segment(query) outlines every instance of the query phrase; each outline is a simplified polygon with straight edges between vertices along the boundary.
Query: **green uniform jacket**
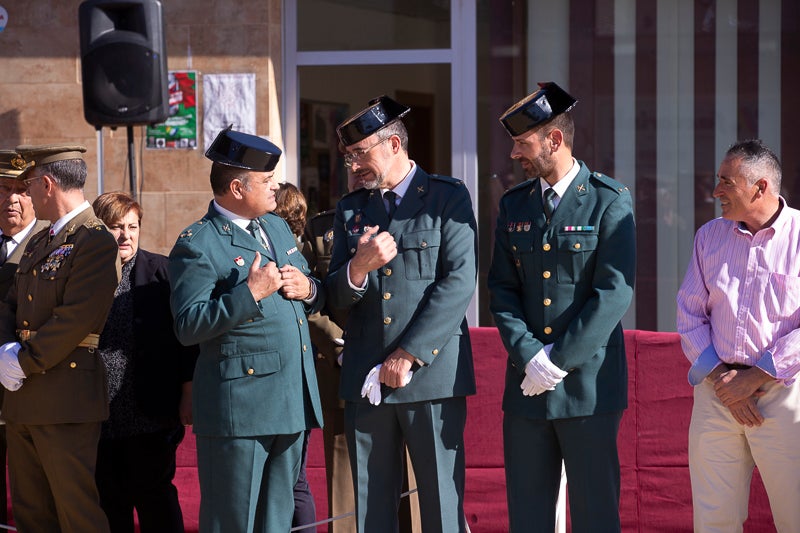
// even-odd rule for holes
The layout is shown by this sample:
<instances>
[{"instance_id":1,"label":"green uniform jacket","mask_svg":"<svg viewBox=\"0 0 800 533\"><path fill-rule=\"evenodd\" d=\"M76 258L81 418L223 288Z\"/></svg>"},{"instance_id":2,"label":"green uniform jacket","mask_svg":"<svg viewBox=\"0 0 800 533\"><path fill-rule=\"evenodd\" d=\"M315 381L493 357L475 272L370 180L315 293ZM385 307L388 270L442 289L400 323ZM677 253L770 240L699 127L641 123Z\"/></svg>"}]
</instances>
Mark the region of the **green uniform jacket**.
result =
<instances>
[{"instance_id":1,"label":"green uniform jacket","mask_svg":"<svg viewBox=\"0 0 800 533\"><path fill-rule=\"evenodd\" d=\"M621 320L631 301L635 270L635 228L630 193L624 185L602 174L590 172L582 161L580 171L561 200L550 224L545 223L539 180L529 180L508 191L501 199L497 225L493 261L489 273L490 307L509 356L503 405L505 412L534 419L559 419L619 411L627 407L627 368ZM526 364L543 346L554 342L550 357L552 362L569 373L554 390L532 397L525 397L520 389Z\"/></svg>"},{"instance_id":2,"label":"green uniform jacket","mask_svg":"<svg viewBox=\"0 0 800 533\"><path fill-rule=\"evenodd\" d=\"M13 393L6 390L2 412L5 420L22 424L49 424L95 422L108 418L108 402L104 364L96 350L77 346L90 333L99 334L103 330L119 279L118 247L115 239L89 207L77 215L48 243L48 230L41 231L31 238L19 263L15 281L4 302L0 302L0 344L16 340L16 329L28 329L38 332L31 340L22 342L18 357L20 365L27 376L21 388Z\"/></svg>"},{"instance_id":3,"label":"green uniform jacket","mask_svg":"<svg viewBox=\"0 0 800 533\"><path fill-rule=\"evenodd\" d=\"M272 259L280 267L289 263L308 275L308 266L286 222L275 214L267 214L259 219L273 247L268 255L252 236L215 210L212 203L207 214L182 232L169 255L171 302L177 338L184 345L199 344L200 349L193 380L193 405L194 433L205 436L242 437L297 433L321 425L321 414L313 354L307 323L307 313L315 312L324 305L324 294L318 281L312 278L317 287L317 299L312 309L300 302L286 299L278 292L256 303L245 282L256 251L262 252L262 266Z\"/></svg>"},{"instance_id":4,"label":"green uniform jacket","mask_svg":"<svg viewBox=\"0 0 800 533\"><path fill-rule=\"evenodd\" d=\"M390 224L380 191L361 189L344 196L337 205L330 272L326 281L330 306L349 307L340 392L343 400L366 402L360 392L368 372L399 346L426 364L420 368L415 363L413 379L408 386L397 389L382 387L383 401L387 403L406 403L470 395L476 392L471 348L465 312L475 290L477 265L476 225L469 193L462 181L451 177L429 175L418 167L410 185ZM347 264L354 254L365 227L378 225L393 236L398 246L398 255L382 268L369 273L366 289L362 291L351 289L347 277Z\"/></svg>"}]
</instances>

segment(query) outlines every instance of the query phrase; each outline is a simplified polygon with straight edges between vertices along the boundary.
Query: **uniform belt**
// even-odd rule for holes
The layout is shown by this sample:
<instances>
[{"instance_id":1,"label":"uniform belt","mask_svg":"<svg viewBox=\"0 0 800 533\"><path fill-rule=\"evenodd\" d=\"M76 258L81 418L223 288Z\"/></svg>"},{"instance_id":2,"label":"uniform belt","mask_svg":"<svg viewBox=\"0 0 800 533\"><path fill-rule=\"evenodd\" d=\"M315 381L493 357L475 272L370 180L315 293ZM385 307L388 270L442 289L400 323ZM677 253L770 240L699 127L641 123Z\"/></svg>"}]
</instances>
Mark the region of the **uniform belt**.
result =
<instances>
[{"instance_id":1,"label":"uniform belt","mask_svg":"<svg viewBox=\"0 0 800 533\"><path fill-rule=\"evenodd\" d=\"M80 347L94 349L98 348L100 336L99 334L90 333L76 346ZM24 329L17 329L16 331L18 339L21 341L27 341L34 338L37 332L35 331Z\"/></svg>"},{"instance_id":2,"label":"uniform belt","mask_svg":"<svg viewBox=\"0 0 800 533\"><path fill-rule=\"evenodd\" d=\"M726 366L730 369L740 370L744 370L752 368L752 366L738 363L726 363Z\"/></svg>"}]
</instances>

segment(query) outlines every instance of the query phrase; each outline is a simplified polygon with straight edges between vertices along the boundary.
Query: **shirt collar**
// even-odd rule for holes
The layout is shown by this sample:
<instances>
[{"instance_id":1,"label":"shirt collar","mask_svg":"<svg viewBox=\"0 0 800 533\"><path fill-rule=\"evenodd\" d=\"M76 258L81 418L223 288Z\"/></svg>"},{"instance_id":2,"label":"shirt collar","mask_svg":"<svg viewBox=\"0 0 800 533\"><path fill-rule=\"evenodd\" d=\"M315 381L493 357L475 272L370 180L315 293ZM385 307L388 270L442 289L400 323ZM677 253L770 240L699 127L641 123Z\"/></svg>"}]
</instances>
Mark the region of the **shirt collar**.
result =
<instances>
[{"instance_id":1,"label":"shirt collar","mask_svg":"<svg viewBox=\"0 0 800 533\"><path fill-rule=\"evenodd\" d=\"M219 213L232 221L236 225L242 229L247 230L251 219L244 218L223 207L214 200L213 199L213 204L215 208Z\"/></svg>"},{"instance_id":2,"label":"shirt collar","mask_svg":"<svg viewBox=\"0 0 800 533\"><path fill-rule=\"evenodd\" d=\"M573 164L571 168L565 176L557 182L554 186L550 187L548 183L544 180L541 180L542 186L542 194L544 197L544 192L551 187L555 191L559 198L559 199L563 197L580 170L580 166L573 157Z\"/></svg>"},{"instance_id":3,"label":"shirt collar","mask_svg":"<svg viewBox=\"0 0 800 533\"><path fill-rule=\"evenodd\" d=\"M415 174L417 167L414 161L410 161L411 163L411 168L407 175L403 179L402 181L391 190L398 196L398 200L406 195L406 194ZM380 191L382 196L388 189L382 188Z\"/></svg>"},{"instance_id":4,"label":"shirt collar","mask_svg":"<svg viewBox=\"0 0 800 533\"><path fill-rule=\"evenodd\" d=\"M88 201L84 200L81 204L59 219L52 224L51 229L51 234L54 235L60 232L67 224L79 214L86 209L91 207Z\"/></svg>"}]
</instances>

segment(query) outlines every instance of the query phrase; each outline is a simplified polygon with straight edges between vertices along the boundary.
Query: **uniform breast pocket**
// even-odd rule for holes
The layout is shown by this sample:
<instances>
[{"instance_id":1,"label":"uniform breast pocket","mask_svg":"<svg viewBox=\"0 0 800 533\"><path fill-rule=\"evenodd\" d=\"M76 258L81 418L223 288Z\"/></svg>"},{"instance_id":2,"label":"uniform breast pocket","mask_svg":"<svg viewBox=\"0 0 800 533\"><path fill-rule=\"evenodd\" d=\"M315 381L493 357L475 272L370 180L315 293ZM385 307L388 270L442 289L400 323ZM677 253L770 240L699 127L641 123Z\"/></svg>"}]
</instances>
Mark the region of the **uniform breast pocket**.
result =
<instances>
[{"instance_id":1,"label":"uniform breast pocket","mask_svg":"<svg viewBox=\"0 0 800 533\"><path fill-rule=\"evenodd\" d=\"M768 284L764 297L764 303L768 316L772 322L785 321L796 324L800 321L800 277L790 275L775 273L770 273Z\"/></svg>"},{"instance_id":2,"label":"uniform breast pocket","mask_svg":"<svg viewBox=\"0 0 800 533\"><path fill-rule=\"evenodd\" d=\"M228 380L268 375L280 371L282 366L280 357L280 353L276 350L269 351L229 354L219 361L219 365L220 377L224 380ZM233 351L233 345L222 345L221 350L224 356L226 351Z\"/></svg>"},{"instance_id":3,"label":"uniform breast pocket","mask_svg":"<svg viewBox=\"0 0 800 533\"><path fill-rule=\"evenodd\" d=\"M585 272L592 267L598 243L598 236L594 234L560 233L557 238L558 260L558 271L557 278L559 283L574 284L584 277Z\"/></svg>"},{"instance_id":4,"label":"uniform breast pocket","mask_svg":"<svg viewBox=\"0 0 800 533\"><path fill-rule=\"evenodd\" d=\"M513 260L518 274L522 280L529 279L537 279L537 272L541 270L537 261L537 255L533 253L533 242L530 237L525 234L519 234L513 233L509 238L510 248L513 256Z\"/></svg>"},{"instance_id":5,"label":"uniform breast pocket","mask_svg":"<svg viewBox=\"0 0 800 533\"><path fill-rule=\"evenodd\" d=\"M406 277L411 280L428 279L435 279L438 256L440 248L441 234L438 230L426 230L401 234L401 248L403 255Z\"/></svg>"}]
</instances>

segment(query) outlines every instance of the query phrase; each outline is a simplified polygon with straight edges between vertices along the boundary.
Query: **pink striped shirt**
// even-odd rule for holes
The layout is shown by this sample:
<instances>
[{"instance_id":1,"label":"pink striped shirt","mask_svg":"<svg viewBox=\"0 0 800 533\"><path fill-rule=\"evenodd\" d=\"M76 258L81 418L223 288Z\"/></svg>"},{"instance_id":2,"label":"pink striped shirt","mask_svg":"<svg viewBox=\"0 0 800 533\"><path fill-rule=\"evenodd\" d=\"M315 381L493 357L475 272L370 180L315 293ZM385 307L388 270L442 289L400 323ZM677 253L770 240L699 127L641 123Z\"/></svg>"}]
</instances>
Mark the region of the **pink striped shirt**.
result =
<instances>
[{"instance_id":1,"label":"pink striped shirt","mask_svg":"<svg viewBox=\"0 0 800 533\"><path fill-rule=\"evenodd\" d=\"M689 383L697 386L720 362L755 366L789 385L800 368L800 257L800 211L787 206L784 199L780 198L782 209L772 226L752 234L741 224L721 218L710 221L699 229L695 237L693 255L677 297L677 327L686 356L692 364L689 374Z\"/></svg>"}]
</instances>

